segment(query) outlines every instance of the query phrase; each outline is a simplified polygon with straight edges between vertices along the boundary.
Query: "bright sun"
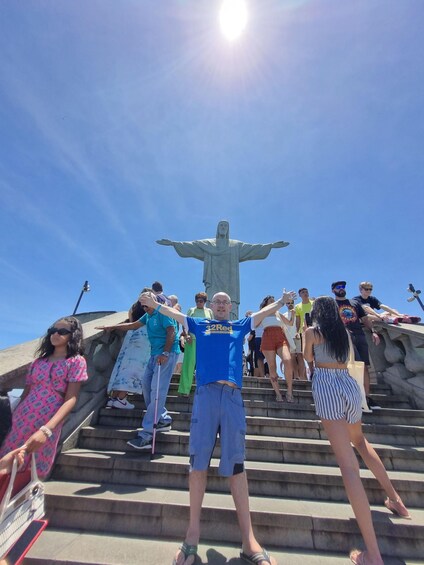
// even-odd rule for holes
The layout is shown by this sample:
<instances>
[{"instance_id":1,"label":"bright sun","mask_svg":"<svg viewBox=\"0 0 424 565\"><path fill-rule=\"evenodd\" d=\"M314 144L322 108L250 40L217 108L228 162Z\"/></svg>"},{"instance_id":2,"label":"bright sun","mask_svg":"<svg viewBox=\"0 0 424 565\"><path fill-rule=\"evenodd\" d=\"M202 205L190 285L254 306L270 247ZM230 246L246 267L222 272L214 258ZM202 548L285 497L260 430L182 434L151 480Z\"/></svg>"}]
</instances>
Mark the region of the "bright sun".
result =
<instances>
[{"instance_id":1,"label":"bright sun","mask_svg":"<svg viewBox=\"0 0 424 565\"><path fill-rule=\"evenodd\" d=\"M223 34L229 41L233 41L239 38L246 26L248 17L247 12L246 4L244 0L224 0L221 7L219 17L221 29Z\"/></svg>"}]
</instances>

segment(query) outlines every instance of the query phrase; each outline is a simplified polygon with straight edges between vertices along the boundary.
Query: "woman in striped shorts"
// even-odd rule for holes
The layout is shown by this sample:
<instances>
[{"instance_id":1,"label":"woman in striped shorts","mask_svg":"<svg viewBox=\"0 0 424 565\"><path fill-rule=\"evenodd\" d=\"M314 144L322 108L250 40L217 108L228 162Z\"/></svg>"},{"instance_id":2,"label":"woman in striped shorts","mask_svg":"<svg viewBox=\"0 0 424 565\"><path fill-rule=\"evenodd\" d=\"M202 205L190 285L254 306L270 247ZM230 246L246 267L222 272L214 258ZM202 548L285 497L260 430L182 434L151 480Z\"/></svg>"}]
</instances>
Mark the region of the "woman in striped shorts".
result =
<instances>
[{"instance_id":1,"label":"woman in striped shorts","mask_svg":"<svg viewBox=\"0 0 424 565\"><path fill-rule=\"evenodd\" d=\"M365 543L366 551L353 550L350 555L351 561L358 565L379 565L383 564L372 521L369 502L360 478L359 467L352 445L357 449L364 462L374 475L388 496L384 503L387 508L402 518L410 519L410 515L391 482L381 460L374 449L363 436L361 425L361 396L358 384L348 373L347 364L349 349L348 335L339 314L335 299L328 297L320 297L315 300L311 314L313 325L305 331L304 356L308 363L314 363L312 390L317 414L320 418L335 455L341 471L345 488Z\"/></svg>"}]
</instances>

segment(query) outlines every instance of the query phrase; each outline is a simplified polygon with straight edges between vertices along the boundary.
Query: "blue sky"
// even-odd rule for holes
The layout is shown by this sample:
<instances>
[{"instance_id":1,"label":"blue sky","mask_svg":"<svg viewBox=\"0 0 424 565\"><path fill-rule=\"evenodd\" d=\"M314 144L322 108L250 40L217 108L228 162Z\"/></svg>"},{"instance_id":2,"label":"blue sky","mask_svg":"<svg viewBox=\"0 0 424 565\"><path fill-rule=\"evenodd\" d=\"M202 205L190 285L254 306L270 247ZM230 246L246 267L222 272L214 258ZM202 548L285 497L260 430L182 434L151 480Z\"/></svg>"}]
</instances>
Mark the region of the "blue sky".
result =
<instances>
[{"instance_id":1,"label":"blue sky","mask_svg":"<svg viewBox=\"0 0 424 565\"><path fill-rule=\"evenodd\" d=\"M89 280L92 291L83 296L80 311L127 310L143 286L160 279L167 293L177 293L184 310L193 305L193 294L202 289L202 262L178 257L172 248L156 245L156 239L188 240L214 237L219 219L230 221L230 237L252 243L289 240L288 248L273 250L267 260L241 263L241 311L257 308L264 295L307 285L313 295L328 294L331 281L341 278L348 280L348 296L355 295L360 280L372 280L377 298L409 314L421 314L418 303L406 304L408 282L424 287L422 259L424 96L423 33L424 3L420 0L247 0L249 22L241 39L230 44L221 33L218 22L219 0L72 0L26 0L22 2L7 0L0 5L0 213L1 217L0 348L38 337L57 318L72 311L84 281Z\"/></svg>"}]
</instances>

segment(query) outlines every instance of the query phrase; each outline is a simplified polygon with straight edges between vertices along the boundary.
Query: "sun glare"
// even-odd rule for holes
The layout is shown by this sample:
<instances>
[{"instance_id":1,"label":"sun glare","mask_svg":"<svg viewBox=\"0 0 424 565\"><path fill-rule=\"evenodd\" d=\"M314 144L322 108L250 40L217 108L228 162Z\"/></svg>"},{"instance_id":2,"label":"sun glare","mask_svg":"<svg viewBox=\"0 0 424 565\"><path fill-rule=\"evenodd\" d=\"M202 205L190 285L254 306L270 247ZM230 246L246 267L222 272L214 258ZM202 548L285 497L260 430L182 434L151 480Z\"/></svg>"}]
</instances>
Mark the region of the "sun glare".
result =
<instances>
[{"instance_id":1,"label":"sun glare","mask_svg":"<svg viewBox=\"0 0 424 565\"><path fill-rule=\"evenodd\" d=\"M222 32L229 41L233 41L239 38L246 26L248 17L245 0L224 0L220 10L219 19Z\"/></svg>"}]
</instances>

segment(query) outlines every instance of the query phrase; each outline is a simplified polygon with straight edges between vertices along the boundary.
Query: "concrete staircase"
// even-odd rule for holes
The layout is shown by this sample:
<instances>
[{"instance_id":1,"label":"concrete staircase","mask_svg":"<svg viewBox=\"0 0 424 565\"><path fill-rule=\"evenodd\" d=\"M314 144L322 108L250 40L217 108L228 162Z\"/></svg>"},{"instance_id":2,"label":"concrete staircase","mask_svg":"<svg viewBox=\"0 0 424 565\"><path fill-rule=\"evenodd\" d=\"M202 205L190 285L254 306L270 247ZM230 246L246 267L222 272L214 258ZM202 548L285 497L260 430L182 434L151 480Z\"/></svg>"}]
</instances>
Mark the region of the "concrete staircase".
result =
<instances>
[{"instance_id":1,"label":"concrete staircase","mask_svg":"<svg viewBox=\"0 0 424 565\"><path fill-rule=\"evenodd\" d=\"M77 447L60 455L51 481L47 482L47 500L50 529L43 534L26 559L26 564L150 564L165 565L171 562L177 543L183 540L188 520L188 451L189 427L192 399L177 396L177 378L171 384L167 405L173 416L173 431L158 435L157 456L134 452L126 443L140 423L144 401L136 399L137 408L131 411L102 409L97 425L82 428ZM244 378L244 395L248 422L247 439L247 466L253 524L257 537L282 564L348 563L349 548L363 545L332 451L313 410L310 383L295 382L295 404L276 404L268 379ZM372 397L383 409L364 415L364 430L367 437L375 446L399 492L411 512L412 521L399 520L383 507L384 494L370 472L363 469L362 474L372 508L374 523L386 564L424 564L424 411L412 410L405 397L392 394L388 386L380 383L372 385ZM228 482L217 475L217 460L213 458L202 515L202 541L200 552L202 563L236 565L240 538ZM219 443L215 455L219 457Z\"/></svg>"}]
</instances>

